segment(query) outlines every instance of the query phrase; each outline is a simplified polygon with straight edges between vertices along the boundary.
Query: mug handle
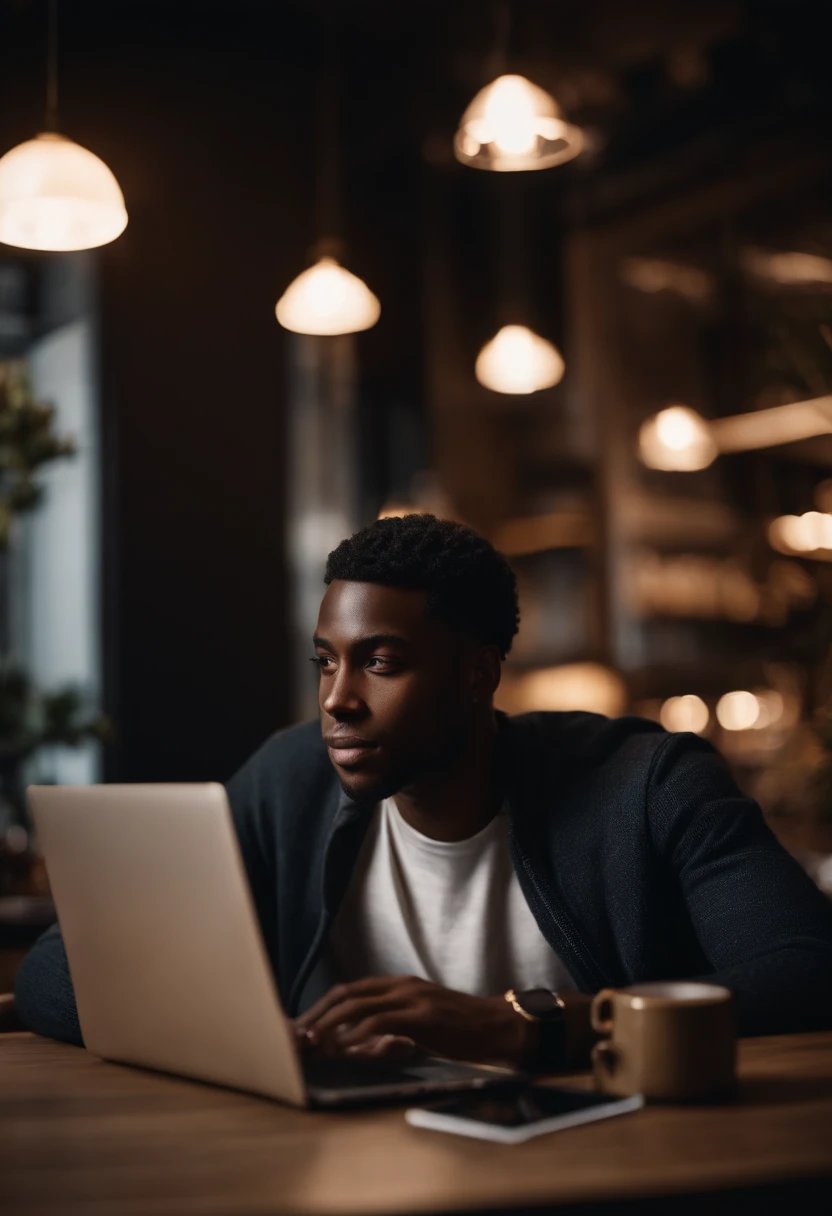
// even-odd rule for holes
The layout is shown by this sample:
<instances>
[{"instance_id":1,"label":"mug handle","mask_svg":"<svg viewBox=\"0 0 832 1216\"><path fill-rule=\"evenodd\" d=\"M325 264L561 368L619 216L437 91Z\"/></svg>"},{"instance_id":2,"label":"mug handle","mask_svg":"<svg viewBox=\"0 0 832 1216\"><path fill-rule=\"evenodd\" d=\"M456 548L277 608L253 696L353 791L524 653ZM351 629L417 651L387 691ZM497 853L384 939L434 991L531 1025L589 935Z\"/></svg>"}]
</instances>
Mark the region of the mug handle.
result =
<instances>
[{"instance_id":1,"label":"mug handle","mask_svg":"<svg viewBox=\"0 0 832 1216\"><path fill-rule=\"evenodd\" d=\"M594 1064L600 1066L607 1074L613 1074L618 1058L618 1054L610 1039L602 1039L592 1049L592 1060Z\"/></svg>"},{"instance_id":2,"label":"mug handle","mask_svg":"<svg viewBox=\"0 0 832 1216\"><path fill-rule=\"evenodd\" d=\"M591 1010L591 1020L592 1028L598 1033L608 1035L612 1033L613 1027L613 1004L614 990L607 988L598 992L592 1001Z\"/></svg>"}]
</instances>

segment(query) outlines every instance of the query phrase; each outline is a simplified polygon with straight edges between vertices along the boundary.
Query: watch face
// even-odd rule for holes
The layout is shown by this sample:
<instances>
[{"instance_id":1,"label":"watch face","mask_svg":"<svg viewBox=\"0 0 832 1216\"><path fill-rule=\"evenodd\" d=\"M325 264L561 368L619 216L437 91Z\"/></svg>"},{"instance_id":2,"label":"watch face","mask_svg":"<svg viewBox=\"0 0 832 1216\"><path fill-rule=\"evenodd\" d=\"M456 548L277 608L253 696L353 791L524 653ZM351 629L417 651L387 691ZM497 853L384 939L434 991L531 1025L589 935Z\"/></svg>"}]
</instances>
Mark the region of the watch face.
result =
<instances>
[{"instance_id":1,"label":"watch face","mask_svg":"<svg viewBox=\"0 0 832 1216\"><path fill-rule=\"evenodd\" d=\"M516 996L523 1009L533 1017L543 1020L550 1019L554 1017L559 1018L562 1014L562 1008L552 991L540 988L525 990Z\"/></svg>"}]
</instances>

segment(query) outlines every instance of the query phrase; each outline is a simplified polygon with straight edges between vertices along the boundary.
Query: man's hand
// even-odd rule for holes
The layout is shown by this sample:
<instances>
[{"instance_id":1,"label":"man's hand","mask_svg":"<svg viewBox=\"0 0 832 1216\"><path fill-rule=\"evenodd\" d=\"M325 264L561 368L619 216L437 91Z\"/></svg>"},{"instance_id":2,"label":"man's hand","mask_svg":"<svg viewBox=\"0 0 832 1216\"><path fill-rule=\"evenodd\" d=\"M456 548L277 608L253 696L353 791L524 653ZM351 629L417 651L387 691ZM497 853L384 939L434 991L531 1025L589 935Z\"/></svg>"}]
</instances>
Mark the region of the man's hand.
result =
<instances>
[{"instance_id":1,"label":"man's hand","mask_svg":"<svg viewBox=\"0 0 832 1216\"><path fill-rule=\"evenodd\" d=\"M336 986L295 1021L299 1040L326 1053L377 1056L403 1054L417 1046L433 1053L470 1061L499 1061L519 1065L533 1056L538 1028L518 1015L502 996L483 998L449 990L413 976L371 977Z\"/></svg>"}]
</instances>

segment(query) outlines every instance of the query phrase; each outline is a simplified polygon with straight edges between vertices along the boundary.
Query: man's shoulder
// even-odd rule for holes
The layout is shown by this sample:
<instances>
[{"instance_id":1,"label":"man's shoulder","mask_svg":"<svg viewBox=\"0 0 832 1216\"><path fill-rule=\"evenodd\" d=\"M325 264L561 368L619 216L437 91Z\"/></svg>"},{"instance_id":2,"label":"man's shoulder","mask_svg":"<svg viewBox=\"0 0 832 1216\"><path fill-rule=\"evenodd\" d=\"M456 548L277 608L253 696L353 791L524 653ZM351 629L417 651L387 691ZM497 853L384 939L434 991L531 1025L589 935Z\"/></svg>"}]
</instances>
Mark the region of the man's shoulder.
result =
<instances>
[{"instance_id":1,"label":"man's shoulder","mask_svg":"<svg viewBox=\"0 0 832 1216\"><path fill-rule=\"evenodd\" d=\"M657 753L670 737L663 727L653 721L633 715L609 718L600 714L580 711L524 713L505 720L509 734L526 752L535 752L579 767L594 766L621 761L630 765L639 761L651 765Z\"/></svg>"},{"instance_id":2,"label":"man's shoulder","mask_svg":"<svg viewBox=\"0 0 832 1216\"><path fill-rule=\"evenodd\" d=\"M557 789L562 796L568 789L578 793L581 804L596 809L606 806L619 815L623 807L645 808L670 822L688 806L739 794L732 776L716 748L707 740L688 732L669 732L651 720L629 715L616 718L581 712L550 712L521 715L506 720L506 727L513 740L513 758L525 766L538 790Z\"/></svg>"},{"instance_id":3,"label":"man's shoulder","mask_svg":"<svg viewBox=\"0 0 832 1216\"><path fill-rule=\"evenodd\" d=\"M230 789L243 787L267 789L277 792L317 784L323 779L335 777L323 742L319 722L314 720L279 730L265 741L243 765L229 782Z\"/></svg>"}]
</instances>

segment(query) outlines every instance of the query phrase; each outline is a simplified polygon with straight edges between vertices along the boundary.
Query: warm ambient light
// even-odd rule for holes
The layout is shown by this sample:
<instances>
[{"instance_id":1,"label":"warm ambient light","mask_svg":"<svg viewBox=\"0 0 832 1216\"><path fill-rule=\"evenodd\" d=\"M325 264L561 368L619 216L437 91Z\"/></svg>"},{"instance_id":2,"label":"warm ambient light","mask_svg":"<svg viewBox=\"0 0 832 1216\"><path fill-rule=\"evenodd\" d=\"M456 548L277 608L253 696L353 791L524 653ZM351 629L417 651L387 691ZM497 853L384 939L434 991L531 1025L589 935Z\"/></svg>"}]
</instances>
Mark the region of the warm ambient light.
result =
<instances>
[{"instance_id":1,"label":"warm ambient light","mask_svg":"<svg viewBox=\"0 0 832 1216\"><path fill-rule=\"evenodd\" d=\"M811 511L799 516L787 515L779 517L772 522L768 531L769 540L773 548L785 554L801 554L808 555L832 553L832 514Z\"/></svg>"},{"instance_id":2,"label":"warm ambient light","mask_svg":"<svg viewBox=\"0 0 832 1216\"><path fill-rule=\"evenodd\" d=\"M787 444L832 433L832 394L821 397L721 418L707 422L695 411L685 406L674 405L647 420L642 426L639 439L641 460L650 467L666 470L689 471L706 467L717 455L755 450Z\"/></svg>"},{"instance_id":3,"label":"warm ambient light","mask_svg":"<svg viewBox=\"0 0 832 1216\"><path fill-rule=\"evenodd\" d=\"M524 326L511 325L501 328L492 340L483 347L476 361L475 372L477 380L485 387L499 393L517 395L528 394L556 385L564 375L565 366L562 356L553 345Z\"/></svg>"},{"instance_id":4,"label":"warm ambient light","mask_svg":"<svg viewBox=\"0 0 832 1216\"><path fill-rule=\"evenodd\" d=\"M673 405L650 418L642 425L639 438L640 453L643 463L649 467L667 471L692 471L704 468L711 464L718 454L717 446L704 419L694 410L682 405Z\"/></svg>"},{"instance_id":5,"label":"warm ambient light","mask_svg":"<svg viewBox=\"0 0 832 1216\"><path fill-rule=\"evenodd\" d=\"M517 712L557 710L581 710L615 716L622 714L626 701L626 693L620 677L613 671L597 663L583 662L531 671L517 679L513 692L513 699Z\"/></svg>"},{"instance_id":6,"label":"warm ambient light","mask_svg":"<svg viewBox=\"0 0 832 1216\"><path fill-rule=\"evenodd\" d=\"M776 690L763 688L754 692L744 691L736 691L725 694L717 704L716 713L720 725L727 731L760 730L785 722L786 714L786 701L782 693Z\"/></svg>"},{"instance_id":7,"label":"warm ambient light","mask_svg":"<svg viewBox=\"0 0 832 1216\"><path fill-rule=\"evenodd\" d=\"M753 729L760 730L777 724L784 718L786 707L785 698L779 691L772 689L762 689L755 694L758 705L758 716Z\"/></svg>"},{"instance_id":8,"label":"warm ambient light","mask_svg":"<svg viewBox=\"0 0 832 1216\"><path fill-rule=\"evenodd\" d=\"M312 267L304 271L292 282L278 301L275 311L278 322L286 329L302 334L335 336L363 331L375 325L380 315L380 302L362 280L341 266L333 257L324 256Z\"/></svg>"},{"instance_id":9,"label":"warm ambient light","mask_svg":"<svg viewBox=\"0 0 832 1216\"><path fill-rule=\"evenodd\" d=\"M716 706L716 714L718 722L726 731L737 731L751 729L756 725L760 715L760 705L756 696L749 691L732 691L721 697Z\"/></svg>"},{"instance_id":10,"label":"warm ambient light","mask_svg":"<svg viewBox=\"0 0 832 1216\"><path fill-rule=\"evenodd\" d=\"M669 292L696 304L705 304L712 298L715 288L713 276L700 268L663 259L630 257L623 260L620 267L620 276L626 284L646 294Z\"/></svg>"},{"instance_id":11,"label":"warm ambient light","mask_svg":"<svg viewBox=\"0 0 832 1216\"><path fill-rule=\"evenodd\" d=\"M774 251L750 247L741 252L740 259L744 269L757 278L766 279L780 286L796 286L816 284L832 284L832 260L824 256L797 251Z\"/></svg>"},{"instance_id":12,"label":"warm ambient light","mask_svg":"<svg viewBox=\"0 0 832 1216\"><path fill-rule=\"evenodd\" d=\"M660 718L661 724L670 732L692 732L700 735L707 728L710 717L708 707L700 697L690 694L669 698L661 707Z\"/></svg>"},{"instance_id":13,"label":"warm ambient light","mask_svg":"<svg viewBox=\"0 0 832 1216\"><path fill-rule=\"evenodd\" d=\"M98 247L113 241L126 227L128 219L123 196L115 177L105 163L87 149L56 133L46 133L13 148L0 159L0 241L11 246L44 251L76 251Z\"/></svg>"},{"instance_id":14,"label":"warm ambient light","mask_svg":"<svg viewBox=\"0 0 832 1216\"><path fill-rule=\"evenodd\" d=\"M501 75L476 95L464 113L454 140L455 155L459 161L472 167L495 171L525 171L549 168L568 161L579 154L583 146L583 136L580 129L564 121L553 96L520 75Z\"/></svg>"},{"instance_id":15,"label":"warm ambient light","mask_svg":"<svg viewBox=\"0 0 832 1216\"><path fill-rule=\"evenodd\" d=\"M378 515L378 520L389 518L402 518L409 515L418 514L426 514L425 510L415 505L391 500L385 503L381 508Z\"/></svg>"}]
</instances>

